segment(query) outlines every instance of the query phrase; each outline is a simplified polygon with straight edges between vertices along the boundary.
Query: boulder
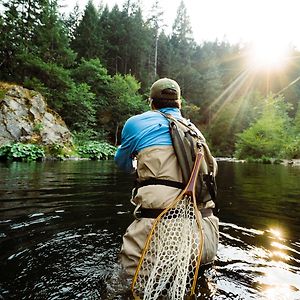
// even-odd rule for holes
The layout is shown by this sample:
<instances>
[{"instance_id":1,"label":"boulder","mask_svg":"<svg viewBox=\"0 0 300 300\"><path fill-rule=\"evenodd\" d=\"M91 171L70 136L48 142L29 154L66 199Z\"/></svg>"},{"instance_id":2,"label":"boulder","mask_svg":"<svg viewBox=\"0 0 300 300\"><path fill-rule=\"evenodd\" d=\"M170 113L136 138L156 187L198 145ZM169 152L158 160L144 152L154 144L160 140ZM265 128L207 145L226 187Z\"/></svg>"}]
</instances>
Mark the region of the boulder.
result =
<instances>
[{"instance_id":1,"label":"boulder","mask_svg":"<svg viewBox=\"0 0 300 300\"><path fill-rule=\"evenodd\" d=\"M11 142L16 142L35 143L45 145L44 146L58 144L68 146L72 146L71 133L60 116L49 108L43 96L39 93L22 87L17 85L11 85L0 83L0 147L5 144Z\"/></svg>"}]
</instances>

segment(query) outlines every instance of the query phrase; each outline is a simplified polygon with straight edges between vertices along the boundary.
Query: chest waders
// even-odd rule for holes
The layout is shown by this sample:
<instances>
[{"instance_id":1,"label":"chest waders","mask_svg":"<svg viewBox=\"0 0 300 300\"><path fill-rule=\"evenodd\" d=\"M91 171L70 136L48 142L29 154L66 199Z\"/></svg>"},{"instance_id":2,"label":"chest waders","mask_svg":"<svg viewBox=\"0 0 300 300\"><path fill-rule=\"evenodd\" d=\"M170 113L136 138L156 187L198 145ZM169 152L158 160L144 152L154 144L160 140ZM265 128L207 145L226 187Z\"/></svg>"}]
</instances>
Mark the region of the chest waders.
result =
<instances>
[{"instance_id":1,"label":"chest waders","mask_svg":"<svg viewBox=\"0 0 300 300\"><path fill-rule=\"evenodd\" d=\"M186 187L159 216L155 219L147 239L132 281L131 290L135 300L141 299L146 300L168 299L171 300L183 300L185 296L191 296L195 295L195 291L203 248L203 240L202 219L199 211L197 207L195 192L197 178L203 158L203 154L199 151L196 155L195 161L190 179Z\"/></svg>"}]
</instances>

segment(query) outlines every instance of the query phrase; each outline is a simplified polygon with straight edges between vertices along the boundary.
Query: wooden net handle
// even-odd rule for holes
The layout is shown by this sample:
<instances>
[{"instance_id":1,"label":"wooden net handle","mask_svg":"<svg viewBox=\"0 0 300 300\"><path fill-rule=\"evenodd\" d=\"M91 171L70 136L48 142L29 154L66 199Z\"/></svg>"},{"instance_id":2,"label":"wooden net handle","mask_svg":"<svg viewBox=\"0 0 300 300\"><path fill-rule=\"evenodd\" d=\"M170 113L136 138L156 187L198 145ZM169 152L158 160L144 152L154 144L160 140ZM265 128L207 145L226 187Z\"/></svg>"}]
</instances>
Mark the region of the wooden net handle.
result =
<instances>
[{"instance_id":1,"label":"wooden net handle","mask_svg":"<svg viewBox=\"0 0 300 300\"><path fill-rule=\"evenodd\" d=\"M198 176L201 164L202 158L203 158L203 154L199 151L196 156L191 175L188 183L185 189L185 193L186 195L195 196L195 189Z\"/></svg>"}]
</instances>

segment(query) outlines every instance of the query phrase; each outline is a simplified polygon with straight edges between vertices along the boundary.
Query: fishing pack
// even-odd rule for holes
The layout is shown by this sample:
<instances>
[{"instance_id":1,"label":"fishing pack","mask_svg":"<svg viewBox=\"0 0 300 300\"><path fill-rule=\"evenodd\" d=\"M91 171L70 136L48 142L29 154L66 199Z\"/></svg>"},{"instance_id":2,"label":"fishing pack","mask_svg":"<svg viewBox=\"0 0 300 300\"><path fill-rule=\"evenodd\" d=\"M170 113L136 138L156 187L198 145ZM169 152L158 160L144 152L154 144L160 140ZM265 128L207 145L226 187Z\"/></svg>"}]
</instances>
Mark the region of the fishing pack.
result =
<instances>
[{"instance_id":1,"label":"fishing pack","mask_svg":"<svg viewBox=\"0 0 300 300\"><path fill-rule=\"evenodd\" d=\"M204 203L210 200L216 201L217 189L215 178L217 170L217 166L213 157L209 149L204 137L195 125L185 119L176 119L168 114L158 111L163 116L169 121L169 128L173 146L179 164L182 171L183 181L184 185L186 186L191 175L197 152L202 152L203 158L197 180L196 191L197 203Z\"/></svg>"}]
</instances>

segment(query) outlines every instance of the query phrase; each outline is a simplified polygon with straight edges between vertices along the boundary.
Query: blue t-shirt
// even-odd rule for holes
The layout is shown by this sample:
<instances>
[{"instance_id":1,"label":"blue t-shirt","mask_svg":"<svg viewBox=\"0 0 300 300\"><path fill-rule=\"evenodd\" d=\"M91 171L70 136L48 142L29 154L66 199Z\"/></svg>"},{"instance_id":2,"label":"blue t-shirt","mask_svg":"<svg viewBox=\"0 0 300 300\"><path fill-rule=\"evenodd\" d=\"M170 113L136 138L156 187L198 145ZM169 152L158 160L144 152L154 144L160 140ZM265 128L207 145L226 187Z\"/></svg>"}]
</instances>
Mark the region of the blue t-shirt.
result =
<instances>
[{"instance_id":1,"label":"blue t-shirt","mask_svg":"<svg viewBox=\"0 0 300 300\"><path fill-rule=\"evenodd\" d=\"M122 135L121 144L118 149L115 156L115 161L121 169L127 172L132 172L133 170L132 162L133 156L143 149L152 146L167 146L172 145L172 142L169 130L169 121L163 116L157 112L153 111L149 111L142 114L131 117L126 122L122 131ZM164 108L159 110L164 113L169 114L178 119L182 118L181 111L177 108Z\"/></svg>"}]
</instances>

